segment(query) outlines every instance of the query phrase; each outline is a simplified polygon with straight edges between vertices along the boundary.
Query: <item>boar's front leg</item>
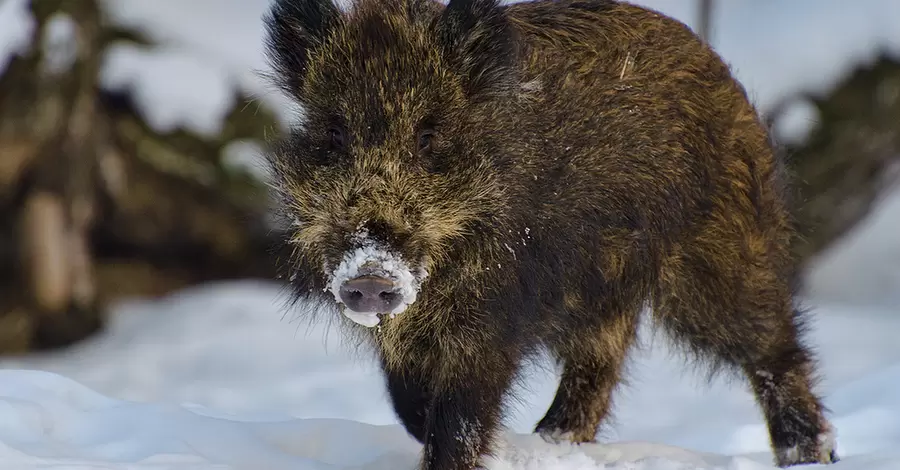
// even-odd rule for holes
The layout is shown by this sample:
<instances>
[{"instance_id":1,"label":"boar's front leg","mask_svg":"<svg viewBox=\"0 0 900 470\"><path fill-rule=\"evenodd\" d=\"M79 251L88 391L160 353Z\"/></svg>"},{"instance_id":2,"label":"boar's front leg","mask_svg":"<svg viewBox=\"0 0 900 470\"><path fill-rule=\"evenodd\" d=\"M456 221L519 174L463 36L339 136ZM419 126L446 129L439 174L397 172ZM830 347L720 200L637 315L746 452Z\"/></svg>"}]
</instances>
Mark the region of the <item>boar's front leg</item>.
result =
<instances>
[{"instance_id":1,"label":"boar's front leg","mask_svg":"<svg viewBox=\"0 0 900 470\"><path fill-rule=\"evenodd\" d=\"M500 422L503 398L515 375L517 364L513 361L491 361L492 365L486 364L490 357L481 355L467 360L457 356L453 360L461 365L461 370L440 381L443 385L435 392L426 420L426 432L421 470L470 470L478 468L481 456L489 453L495 432Z\"/></svg>"},{"instance_id":2,"label":"boar's front leg","mask_svg":"<svg viewBox=\"0 0 900 470\"><path fill-rule=\"evenodd\" d=\"M417 370L392 370L385 365L384 367L389 395L395 413L408 433L421 443L425 444L425 433L426 417L431 403L431 399L424 377Z\"/></svg>"}]
</instances>

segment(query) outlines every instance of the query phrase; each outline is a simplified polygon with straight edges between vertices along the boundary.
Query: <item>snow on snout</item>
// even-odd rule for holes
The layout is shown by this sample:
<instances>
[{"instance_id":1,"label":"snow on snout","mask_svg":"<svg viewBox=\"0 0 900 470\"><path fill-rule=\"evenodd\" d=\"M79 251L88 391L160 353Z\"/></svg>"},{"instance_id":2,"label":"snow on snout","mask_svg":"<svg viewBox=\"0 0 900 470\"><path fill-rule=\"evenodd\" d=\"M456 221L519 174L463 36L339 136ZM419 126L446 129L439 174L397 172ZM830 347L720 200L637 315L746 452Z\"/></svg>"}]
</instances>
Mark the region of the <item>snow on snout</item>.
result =
<instances>
[{"instance_id":1,"label":"snow on snout","mask_svg":"<svg viewBox=\"0 0 900 470\"><path fill-rule=\"evenodd\" d=\"M341 309L343 314L353 321L367 327L375 327L381 322L378 313L385 313L392 316L404 312L409 305L415 302L422 282L428 274L424 269L411 269L401 256L369 237L367 232L361 231L355 235L356 248L347 252L342 260L330 274L328 289L334 296L336 302L342 303L340 296L340 289L343 283L362 275L375 275L384 277L391 280L395 286L394 292L398 293L402 299L398 306L389 312L378 312L364 313L354 312L346 307ZM330 271L326 265L326 272Z\"/></svg>"}]
</instances>

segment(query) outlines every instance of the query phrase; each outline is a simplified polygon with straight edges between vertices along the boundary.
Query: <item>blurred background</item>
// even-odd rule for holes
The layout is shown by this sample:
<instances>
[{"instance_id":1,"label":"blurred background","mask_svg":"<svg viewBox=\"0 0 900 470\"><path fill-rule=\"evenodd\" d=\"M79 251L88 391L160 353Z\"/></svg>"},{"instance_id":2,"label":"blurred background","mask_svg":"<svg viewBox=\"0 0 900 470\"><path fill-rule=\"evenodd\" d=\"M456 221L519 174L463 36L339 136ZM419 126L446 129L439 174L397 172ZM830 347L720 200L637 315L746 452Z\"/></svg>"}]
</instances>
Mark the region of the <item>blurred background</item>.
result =
<instances>
[{"instance_id":1,"label":"blurred background","mask_svg":"<svg viewBox=\"0 0 900 470\"><path fill-rule=\"evenodd\" d=\"M275 393L308 405L325 399L335 382L333 363L319 356L320 339L298 347L301 332L288 311L269 247L282 228L271 215L259 153L266 140L279 137L295 111L264 79L261 18L268 0L0 0L0 358L3 366L59 370L122 398L194 400L232 410L244 403L235 390L253 388L257 400ZM900 2L893 0L647 0L638 2L679 18L704 36L731 66L765 117L795 179L796 217L804 237L794 248L806 271L807 295L817 302L876 307L847 317L862 321L865 315L900 315L900 195L896 184L900 167ZM374 422L392 422L386 407L374 411L363 401L343 405L342 414ZM374 372L361 368L340 370L349 381ZM305 361L320 364L318 373L298 366ZM275 373L282 375L282 385L264 385ZM177 392L162 384L180 382Z\"/></svg>"}]
</instances>

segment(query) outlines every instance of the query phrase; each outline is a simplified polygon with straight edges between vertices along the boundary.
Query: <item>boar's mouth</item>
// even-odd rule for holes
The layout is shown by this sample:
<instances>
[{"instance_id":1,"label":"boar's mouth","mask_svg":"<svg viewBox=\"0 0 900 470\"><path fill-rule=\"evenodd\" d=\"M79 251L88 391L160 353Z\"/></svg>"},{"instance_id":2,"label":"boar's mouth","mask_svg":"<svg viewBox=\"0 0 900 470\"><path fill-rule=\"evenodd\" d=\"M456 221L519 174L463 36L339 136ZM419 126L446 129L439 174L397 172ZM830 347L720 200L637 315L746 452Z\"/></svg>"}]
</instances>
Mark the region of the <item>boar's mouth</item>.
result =
<instances>
[{"instance_id":1,"label":"boar's mouth","mask_svg":"<svg viewBox=\"0 0 900 470\"><path fill-rule=\"evenodd\" d=\"M393 316L403 312L415 302L422 283L427 276L427 271L423 268L413 268L397 253L378 242L363 236L356 236L357 241L351 249L344 253L343 257L334 269L324 268L329 278L327 288L342 307L342 313L353 321L364 326L373 327L380 323L382 314Z\"/></svg>"}]
</instances>

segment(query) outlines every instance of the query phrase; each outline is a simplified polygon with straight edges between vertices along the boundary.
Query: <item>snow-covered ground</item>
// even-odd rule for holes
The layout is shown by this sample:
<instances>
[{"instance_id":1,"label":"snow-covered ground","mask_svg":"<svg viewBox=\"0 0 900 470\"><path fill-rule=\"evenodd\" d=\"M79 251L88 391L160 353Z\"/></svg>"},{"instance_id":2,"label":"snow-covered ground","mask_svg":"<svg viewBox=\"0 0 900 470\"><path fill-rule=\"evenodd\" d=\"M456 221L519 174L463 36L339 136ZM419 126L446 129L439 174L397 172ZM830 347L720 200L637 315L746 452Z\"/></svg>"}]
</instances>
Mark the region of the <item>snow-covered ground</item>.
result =
<instances>
[{"instance_id":1,"label":"snow-covered ground","mask_svg":"<svg viewBox=\"0 0 900 470\"><path fill-rule=\"evenodd\" d=\"M336 332L295 320L303 310L286 312L284 292L275 284L241 282L202 286L156 301L131 301L117 307L108 330L102 336L64 352L0 360L0 468L217 469L413 469L421 448L397 425L375 366L367 359L349 356ZM600 444L578 447L552 446L527 434L551 401L557 374L543 363L529 369L532 380L511 406L508 429L492 469L762 470L772 468L762 419L744 384L718 380L708 387L656 338L644 331L644 348L632 359L629 387L618 390L616 413ZM900 469L900 237L900 193L884 202L877 213L816 266L811 278L809 303L816 307L811 341L821 354L825 402L831 408L843 461L831 468L847 470ZM144 51L122 46L108 54L104 75L105 86L134 88L151 122L161 130L182 124L204 133L215 132L237 84L287 113L290 109L255 73L265 68L260 53L261 15L269 0L107 0L119 22L143 27L164 44L160 50ZM801 89L823 89L855 62L870 58L877 44L900 54L900 3L893 0L731 0L718 3L714 43L761 106L769 106L785 94ZM25 47L22 40L30 31L23 0L0 0L0 72L8 55ZM683 0L646 0L641 2L693 24L694 3ZM802 129L804 120L816 117L802 114L790 129Z\"/></svg>"},{"instance_id":2,"label":"snow-covered ground","mask_svg":"<svg viewBox=\"0 0 900 470\"><path fill-rule=\"evenodd\" d=\"M295 318L302 310L283 317L284 291L275 284L236 282L199 287L155 302L137 301L121 305L105 335L69 351L0 361L0 459L16 459L16 468L36 468L39 462L93 464L100 468L214 468L213 463L239 468L319 469L324 461L340 468L413 468L420 447L397 426L375 367L368 360L348 355L336 333L321 326L309 328ZM751 395L740 385L719 380L705 387L700 376L688 373L662 343L645 334L645 347L631 361L631 385L620 390L615 420L603 436L604 444L573 448L548 445L527 434L551 401L556 373L544 364L530 368L531 385L519 391L520 403L511 403L508 437L493 469L763 469L771 467L765 431ZM900 463L900 378L899 311L872 307L823 305L818 308L812 340L822 355L826 403L832 410L843 460L835 469L896 469Z\"/></svg>"}]
</instances>

